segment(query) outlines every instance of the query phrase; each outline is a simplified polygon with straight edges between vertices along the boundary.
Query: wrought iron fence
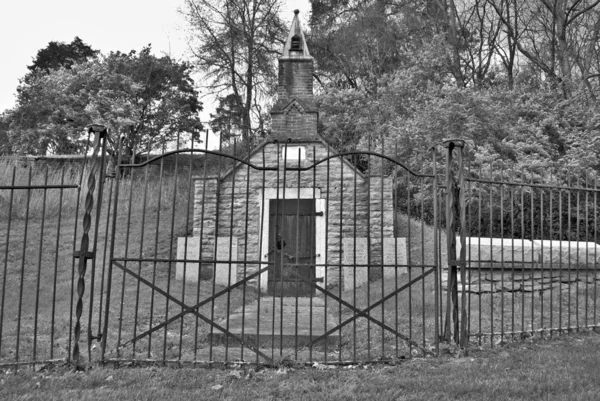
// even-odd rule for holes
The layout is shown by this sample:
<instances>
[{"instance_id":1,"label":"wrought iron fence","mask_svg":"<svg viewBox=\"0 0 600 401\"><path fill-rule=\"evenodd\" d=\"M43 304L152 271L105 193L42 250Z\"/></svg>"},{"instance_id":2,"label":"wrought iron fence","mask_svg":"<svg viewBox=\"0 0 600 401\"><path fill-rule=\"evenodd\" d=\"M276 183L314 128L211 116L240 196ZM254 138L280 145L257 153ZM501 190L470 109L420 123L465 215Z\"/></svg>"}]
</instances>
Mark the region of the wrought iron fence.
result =
<instances>
[{"instance_id":1,"label":"wrought iron fence","mask_svg":"<svg viewBox=\"0 0 600 401\"><path fill-rule=\"evenodd\" d=\"M88 132L95 135L94 149L84 164L42 169L6 165L0 188L0 257L2 294L0 308L0 363L4 368L63 359L81 365L90 362L153 362L206 365L218 363L324 363L389 362L405 358L440 355L440 343L450 342L467 349L470 343L493 344L524 337L597 327L597 184L586 178L563 186L551 177L509 173L490 166L477 170L463 166L463 142L455 139L432 151L417 170L398 161L397 153L381 144L379 151L336 153L324 143L265 142L246 158L237 157L237 149L177 149L140 163L118 160L115 173L107 170L106 129L94 125ZM442 151L447 160L437 162Z\"/></svg>"}]
</instances>

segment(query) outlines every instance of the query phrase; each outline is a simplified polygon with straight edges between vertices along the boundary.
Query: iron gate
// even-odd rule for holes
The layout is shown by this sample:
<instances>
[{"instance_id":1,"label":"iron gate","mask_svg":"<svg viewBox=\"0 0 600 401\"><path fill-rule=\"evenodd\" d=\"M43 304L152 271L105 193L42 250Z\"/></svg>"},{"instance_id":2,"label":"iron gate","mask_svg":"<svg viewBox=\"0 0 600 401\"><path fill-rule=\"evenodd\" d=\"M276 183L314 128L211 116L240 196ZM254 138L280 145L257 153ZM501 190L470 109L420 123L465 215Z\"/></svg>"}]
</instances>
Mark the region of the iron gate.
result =
<instances>
[{"instance_id":1,"label":"iron gate","mask_svg":"<svg viewBox=\"0 0 600 401\"><path fill-rule=\"evenodd\" d=\"M237 158L235 146L228 152L203 149L175 150L139 163L119 162L112 202L112 236L107 272L101 361L153 361L203 364L241 361L271 365L285 358L301 363L342 363L388 361L420 355L436 355L441 317L439 232L413 216L429 212L437 222L439 196L421 196L439 191L435 174L414 173L390 155L370 151L336 154L325 144L266 143L247 158ZM371 166L368 172L359 171L349 160L361 156ZM184 155L201 154L195 159Z\"/></svg>"}]
</instances>

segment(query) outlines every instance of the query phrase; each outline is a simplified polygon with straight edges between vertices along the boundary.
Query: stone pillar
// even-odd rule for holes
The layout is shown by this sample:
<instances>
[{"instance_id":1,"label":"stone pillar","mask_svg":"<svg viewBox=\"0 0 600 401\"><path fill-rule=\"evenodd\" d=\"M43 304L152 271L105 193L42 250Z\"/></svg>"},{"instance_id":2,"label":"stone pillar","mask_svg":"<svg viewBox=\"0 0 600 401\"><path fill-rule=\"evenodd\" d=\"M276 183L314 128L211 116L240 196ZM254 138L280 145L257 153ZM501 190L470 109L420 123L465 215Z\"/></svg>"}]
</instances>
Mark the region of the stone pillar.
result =
<instances>
[{"instance_id":1,"label":"stone pillar","mask_svg":"<svg viewBox=\"0 0 600 401\"><path fill-rule=\"evenodd\" d=\"M371 263L383 263L382 257L384 238L394 238L394 217L392 181L391 177L383 177L380 176L376 177L370 177L369 208L370 206L370 228L369 226L371 259Z\"/></svg>"},{"instance_id":2,"label":"stone pillar","mask_svg":"<svg viewBox=\"0 0 600 401\"><path fill-rule=\"evenodd\" d=\"M202 238L202 259L214 259L216 238L215 240L218 200L218 177L194 177L195 187L194 209L193 222L193 236Z\"/></svg>"},{"instance_id":3,"label":"stone pillar","mask_svg":"<svg viewBox=\"0 0 600 401\"><path fill-rule=\"evenodd\" d=\"M211 270L211 266L192 261L207 260L211 260L215 258L216 238L215 240L218 198L218 177L194 177L195 187L194 212L193 215L193 237L178 237L177 258L180 259L190 260L192 262L178 262L176 265L176 279L194 283L201 279L208 279L214 276L214 265L212 265L212 274L203 269Z\"/></svg>"}]
</instances>

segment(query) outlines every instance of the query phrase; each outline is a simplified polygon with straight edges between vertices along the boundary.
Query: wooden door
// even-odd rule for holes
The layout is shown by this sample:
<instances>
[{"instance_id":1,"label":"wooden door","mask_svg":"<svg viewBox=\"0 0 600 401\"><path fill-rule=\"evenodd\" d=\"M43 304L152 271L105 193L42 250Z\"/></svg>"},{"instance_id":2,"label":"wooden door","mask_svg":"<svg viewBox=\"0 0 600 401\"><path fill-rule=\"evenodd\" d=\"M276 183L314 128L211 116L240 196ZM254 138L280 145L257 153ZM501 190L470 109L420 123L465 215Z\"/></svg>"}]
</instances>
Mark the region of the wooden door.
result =
<instances>
[{"instance_id":1,"label":"wooden door","mask_svg":"<svg viewBox=\"0 0 600 401\"><path fill-rule=\"evenodd\" d=\"M269 205L269 261L275 263L269 268L268 283L268 293L277 296L313 296L314 288L297 277L302 277L312 282L315 278L315 268L314 264L316 259L315 248L315 199L294 199L278 200L272 199Z\"/></svg>"}]
</instances>

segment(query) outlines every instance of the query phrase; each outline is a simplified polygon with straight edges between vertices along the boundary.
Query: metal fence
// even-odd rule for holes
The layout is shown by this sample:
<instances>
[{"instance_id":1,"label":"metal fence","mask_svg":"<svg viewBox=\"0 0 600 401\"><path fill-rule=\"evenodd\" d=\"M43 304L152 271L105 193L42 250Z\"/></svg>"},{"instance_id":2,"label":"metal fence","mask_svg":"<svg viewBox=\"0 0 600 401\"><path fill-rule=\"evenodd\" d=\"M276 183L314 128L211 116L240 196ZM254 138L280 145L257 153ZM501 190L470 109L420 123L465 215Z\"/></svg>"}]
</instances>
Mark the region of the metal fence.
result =
<instances>
[{"instance_id":1,"label":"metal fence","mask_svg":"<svg viewBox=\"0 0 600 401\"><path fill-rule=\"evenodd\" d=\"M554 178L505 172L492 166L477 171L463 166L463 142L454 139L431 151L417 171L401 163L393 147L382 144L362 152L336 153L324 143L307 144L266 142L247 157L237 157L237 149L178 149L138 164L118 159L114 170L107 171L106 129L94 125L89 132L95 136L93 151L84 163L44 169L4 164L6 172L0 183L0 258L2 294L0 308L0 366L7 368L64 360L83 366L93 362L153 362L202 365L251 363L255 364L316 363L337 364L391 362L406 358L440 355L440 343L455 343L466 350L470 344L491 345L527 336L597 327L597 183L560 186ZM439 153L445 153L446 161L438 162Z\"/></svg>"}]
</instances>

